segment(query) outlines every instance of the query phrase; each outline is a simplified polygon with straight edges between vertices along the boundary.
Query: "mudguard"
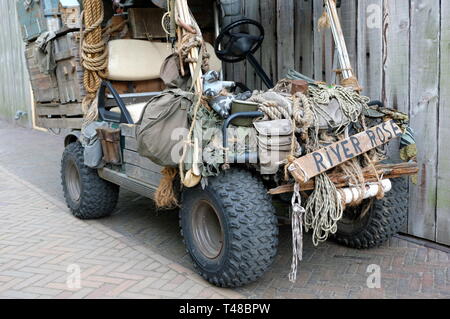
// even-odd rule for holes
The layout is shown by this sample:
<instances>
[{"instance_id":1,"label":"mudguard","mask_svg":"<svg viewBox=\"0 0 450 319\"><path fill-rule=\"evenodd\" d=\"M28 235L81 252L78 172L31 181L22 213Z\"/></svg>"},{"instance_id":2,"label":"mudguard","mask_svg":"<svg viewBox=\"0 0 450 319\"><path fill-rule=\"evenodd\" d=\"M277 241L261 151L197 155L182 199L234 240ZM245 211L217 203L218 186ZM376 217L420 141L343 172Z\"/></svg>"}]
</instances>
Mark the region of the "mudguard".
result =
<instances>
[{"instance_id":1,"label":"mudguard","mask_svg":"<svg viewBox=\"0 0 450 319\"><path fill-rule=\"evenodd\" d=\"M81 136L81 131L79 130L74 130L72 131L66 135L64 141L64 145L65 147L72 143L79 141Z\"/></svg>"}]
</instances>

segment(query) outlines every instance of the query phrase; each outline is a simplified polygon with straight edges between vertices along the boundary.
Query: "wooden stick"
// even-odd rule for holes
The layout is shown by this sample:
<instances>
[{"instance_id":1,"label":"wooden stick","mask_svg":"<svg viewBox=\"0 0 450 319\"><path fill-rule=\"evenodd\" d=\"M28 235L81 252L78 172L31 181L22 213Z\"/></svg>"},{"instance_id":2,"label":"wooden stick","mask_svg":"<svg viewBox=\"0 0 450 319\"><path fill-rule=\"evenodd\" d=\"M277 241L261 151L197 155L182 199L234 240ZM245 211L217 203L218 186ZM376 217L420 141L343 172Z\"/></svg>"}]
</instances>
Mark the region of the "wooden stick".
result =
<instances>
[{"instance_id":1,"label":"wooden stick","mask_svg":"<svg viewBox=\"0 0 450 319\"><path fill-rule=\"evenodd\" d=\"M338 56L343 70L342 74L344 79L350 78L354 76L351 65L349 57L347 48L343 34L342 28L339 17L337 11L336 4L335 0L325 0L325 4L327 13L330 21L332 31L334 38L335 43L339 53Z\"/></svg>"},{"instance_id":2,"label":"wooden stick","mask_svg":"<svg viewBox=\"0 0 450 319\"><path fill-rule=\"evenodd\" d=\"M186 0L177 0L176 4L180 17L182 21L185 25L191 26L193 23L187 2ZM192 48L189 54L189 59L196 62L189 62L191 75L194 76L195 71L197 66L197 62L199 58L199 53L197 48ZM203 84L201 80L203 75L201 71L200 71L197 79L193 79L195 86L196 92L201 94L203 91ZM190 33L184 28L182 28L182 34Z\"/></svg>"},{"instance_id":3,"label":"wooden stick","mask_svg":"<svg viewBox=\"0 0 450 319\"><path fill-rule=\"evenodd\" d=\"M417 174L419 170L417 163L402 163L400 164L383 164L375 166L379 176L383 179L393 179ZM334 173L329 175L331 181L335 184L337 188L347 187L349 186L351 177L340 173ZM286 184L273 189L269 190L268 194L275 195L293 192L294 188L294 184ZM366 182L379 182L372 168L368 167L363 169L363 174ZM303 184L300 187L302 191L313 190L315 186L315 180L311 180Z\"/></svg>"}]
</instances>

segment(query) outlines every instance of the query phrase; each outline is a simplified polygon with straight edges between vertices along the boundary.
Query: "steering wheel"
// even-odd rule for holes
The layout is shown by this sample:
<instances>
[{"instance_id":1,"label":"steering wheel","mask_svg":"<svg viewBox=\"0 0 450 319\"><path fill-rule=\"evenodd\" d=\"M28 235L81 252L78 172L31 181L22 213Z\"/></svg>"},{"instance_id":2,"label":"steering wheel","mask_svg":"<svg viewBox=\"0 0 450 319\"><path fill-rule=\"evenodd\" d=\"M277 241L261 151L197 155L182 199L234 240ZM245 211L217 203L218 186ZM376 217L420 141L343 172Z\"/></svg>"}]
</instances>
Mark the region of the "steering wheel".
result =
<instances>
[{"instance_id":1,"label":"steering wheel","mask_svg":"<svg viewBox=\"0 0 450 319\"><path fill-rule=\"evenodd\" d=\"M215 42L215 52L218 58L224 62L233 63L239 62L246 59L248 55L256 52L261 46L264 40L265 33L263 27L259 22L245 18L247 19L242 19L230 24L221 31ZM237 31L233 33L233 30L244 25L251 25L256 26L259 31L259 35L253 35Z\"/></svg>"}]
</instances>

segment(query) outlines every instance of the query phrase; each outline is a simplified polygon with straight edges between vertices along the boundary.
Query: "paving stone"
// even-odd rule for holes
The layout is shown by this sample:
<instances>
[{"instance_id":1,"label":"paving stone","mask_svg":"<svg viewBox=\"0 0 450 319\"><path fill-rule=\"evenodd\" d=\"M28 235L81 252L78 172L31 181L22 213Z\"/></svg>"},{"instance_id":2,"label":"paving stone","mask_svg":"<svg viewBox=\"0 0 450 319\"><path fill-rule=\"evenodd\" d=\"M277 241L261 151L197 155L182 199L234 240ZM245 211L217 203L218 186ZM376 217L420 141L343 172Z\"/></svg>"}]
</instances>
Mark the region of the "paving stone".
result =
<instances>
[{"instance_id":1,"label":"paving stone","mask_svg":"<svg viewBox=\"0 0 450 319\"><path fill-rule=\"evenodd\" d=\"M72 217L64 202L60 184L59 168L64 137L18 128L0 121L0 254L0 298L230 298L450 298L449 253L409 242L396 237L378 249L370 250L352 250L330 241L314 247L311 242L311 234L304 234L304 260L300 263L296 284L290 283L287 277L292 259L290 226L280 226L279 250L273 266L258 282L236 289L220 289L212 286L196 273L183 245L179 231L177 211L156 212L152 201L122 189L117 209L110 218L91 221L82 221ZM381 266L382 289L369 289L366 284L367 268L371 263ZM69 289L66 283L69 274L66 267L76 263L81 269L81 289Z\"/></svg>"}]
</instances>

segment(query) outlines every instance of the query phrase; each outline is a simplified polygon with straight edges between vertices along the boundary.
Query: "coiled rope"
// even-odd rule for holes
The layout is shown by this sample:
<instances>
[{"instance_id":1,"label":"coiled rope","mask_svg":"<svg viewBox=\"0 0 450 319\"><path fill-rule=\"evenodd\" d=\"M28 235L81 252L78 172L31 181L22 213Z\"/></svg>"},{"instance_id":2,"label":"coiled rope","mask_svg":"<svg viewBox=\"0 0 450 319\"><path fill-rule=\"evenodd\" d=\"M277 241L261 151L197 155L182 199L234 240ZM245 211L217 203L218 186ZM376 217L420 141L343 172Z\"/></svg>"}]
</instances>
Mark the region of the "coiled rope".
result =
<instances>
[{"instance_id":1,"label":"coiled rope","mask_svg":"<svg viewBox=\"0 0 450 319\"><path fill-rule=\"evenodd\" d=\"M103 78L107 78L107 57L108 53L105 46L105 42L102 38L102 30L101 25L104 18L104 13L103 2L100 0L83 0L82 25L84 21L85 29L81 31L81 48L80 53L82 66L84 67L83 84L86 91L86 95L82 102L82 107L85 114L83 123L83 127L91 123L96 120L98 116L97 101L97 93Z\"/></svg>"},{"instance_id":2,"label":"coiled rope","mask_svg":"<svg viewBox=\"0 0 450 319\"><path fill-rule=\"evenodd\" d=\"M314 105L314 112L316 113L316 117L320 115L327 123L331 128L335 128L339 133L345 124L343 123L338 126L337 129L332 117L326 109L326 107L334 97L338 101L342 112L349 121L353 123L358 122L363 111L363 106L370 102L370 98L361 95L352 89L341 86L330 86L319 84L316 86L309 86L309 94Z\"/></svg>"},{"instance_id":3,"label":"coiled rope","mask_svg":"<svg viewBox=\"0 0 450 319\"><path fill-rule=\"evenodd\" d=\"M264 120L272 120L287 119L294 120L294 128L296 132L305 131L313 125L313 117L312 106L308 97L298 91L292 98L292 107L285 105L281 105L274 101L267 100L260 95L254 95L249 101L259 104L259 110L265 114Z\"/></svg>"}]
</instances>

